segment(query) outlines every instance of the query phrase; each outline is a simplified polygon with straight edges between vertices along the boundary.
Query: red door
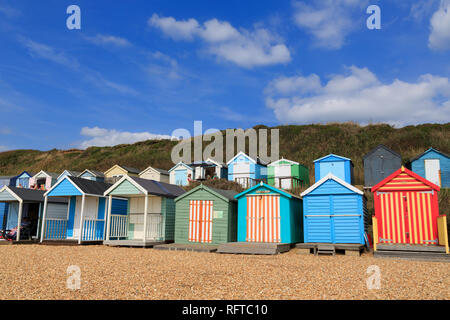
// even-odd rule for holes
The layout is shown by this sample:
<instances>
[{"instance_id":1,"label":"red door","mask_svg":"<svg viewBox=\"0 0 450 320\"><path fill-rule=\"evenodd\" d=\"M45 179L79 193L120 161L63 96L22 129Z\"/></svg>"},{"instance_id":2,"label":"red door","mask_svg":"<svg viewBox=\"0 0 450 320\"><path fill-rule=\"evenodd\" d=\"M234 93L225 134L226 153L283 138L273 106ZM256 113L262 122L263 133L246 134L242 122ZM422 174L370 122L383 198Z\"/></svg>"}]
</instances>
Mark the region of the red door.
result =
<instances>
[{"instance_id":1,"label":"red door","mask_svg":"<svg viewBox=\"0 0 450 320\"><path fill-rule=\"evenodd\" d=\"M381 212L380 221L380 243L426 244L437 244L437 229L436 220L433 216L432 203L432 191L428 191L420 192L415 191L411 192L379 192Z\"/></svg>"}]
</instances>

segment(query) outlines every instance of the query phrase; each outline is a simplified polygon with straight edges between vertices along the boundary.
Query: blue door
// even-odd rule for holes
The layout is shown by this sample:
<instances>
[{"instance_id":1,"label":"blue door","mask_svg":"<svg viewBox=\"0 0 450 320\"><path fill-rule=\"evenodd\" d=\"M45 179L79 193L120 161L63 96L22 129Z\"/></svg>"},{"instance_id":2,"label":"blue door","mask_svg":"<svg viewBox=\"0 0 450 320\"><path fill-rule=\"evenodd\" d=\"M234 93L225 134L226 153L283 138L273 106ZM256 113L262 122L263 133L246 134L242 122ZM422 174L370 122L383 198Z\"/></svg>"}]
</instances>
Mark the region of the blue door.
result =
<instances>
[{"instance_id":1,"label":"blue door","mask_svg":"<svg viewBox=\"0 0 450 320\"><path fill-rule=\"evenodd\" d=\"M306 208L304 216L305 240L306 243L332 243L332 220L330 216L330 198L327 194L326 196L318 196L308 197L304 199Z\"/></svg>"},{"instance_id":2,"label":"blue door","mask_svg":"<svg viewBox=\"0 0 450 320\"><path fill-rule=\"evenodd\" d=\"M188 184L187 177L187 170L176 170L175 173L175 184L178 185L185 186Z\"/></svg>"}]
</instances>

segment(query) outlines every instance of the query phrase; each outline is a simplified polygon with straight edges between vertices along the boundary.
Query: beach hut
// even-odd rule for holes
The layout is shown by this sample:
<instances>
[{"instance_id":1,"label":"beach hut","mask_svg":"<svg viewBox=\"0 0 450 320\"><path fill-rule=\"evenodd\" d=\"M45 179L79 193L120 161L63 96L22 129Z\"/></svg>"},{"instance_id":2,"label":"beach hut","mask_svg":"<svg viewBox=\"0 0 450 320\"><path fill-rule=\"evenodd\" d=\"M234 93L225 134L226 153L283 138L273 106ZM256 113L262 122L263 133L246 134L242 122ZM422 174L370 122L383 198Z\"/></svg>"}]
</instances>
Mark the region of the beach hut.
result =
<instances>
[{"instance_id":1,"label":"beach hut","mask_svg":"<svg viewBox=\"0 0 450 320\"><path fill-rule=\"evenodd\" d=\"M84 171L80 173L77 177L99 182L104 182L105 178L105 177L104 173L98 171L87 169L84 170Z\"/></svg>"},{"instance_id":2,"label":"beach hut","mask_svg":"<svg viewBox=\"0 0 450 320\"><path fill-rule=\"evenodd\" d=\"M267 164L258 158L254 159L250 157L241 151L239 153L229 160L227 164L228 168L228 180L238 182L242 187L247 188L251 187L262 181L266 183L267 175Z\"/></svg>"},{"instance_id":3,"label":"beach hut","mask_svg":"<svg viewBox=\"0 0 450 320\"><path fill-rule=\"evenodd\" d=\"M222 179L227 179L227 166L223 163L216 161L212 159L208 158L207 160L203 161L194 162L188 165L194 169L194 180L203 180L215 178Z\"/></svg>"},{"instance_id":4,"label":"beach hut","mask_svg":"<svg viewBox=\"0 0 450 320\"><path fill-rule=\"evenodd\" d=\"M137 177L141 171L135 168L133 168L117 164L112 167L103 173L107 182L115 182L120 179L123 175L136 176Z\"/></svg>"},{"instance_id":5,"label":"beach hut","mask_svg":"<svg viewBox=\"0 0 450 320\"><path fill-rule=\"evenodd\" d=\"M387 177L400 168L402 164L402 160L401 155L387 147L381 144L367 153L363 158L364 172L364 186L368 188L372 187Z\"/></svg>"},{"instance_id":6,"label":"beach hut","mask_svg":"<svg viewBox=\"0 0 450 320\"><path fill-rule=\"evenodd\" d=\"M330 154L321 158L314 160L315 172L315 182L319 181L330 173L344 181L350 184L354 183L353 182L353 168L354 166L351 159L340 156L334 154Z\"/></svg>"},{"instance_id":7,"label":"beach hut","mask_svg":"<svg viewBox=\"0 0 450 320\"><path fill-rule=\"evenodd\" d=\"M67 170L65 170L58 176L57 181L59 181L60 180L66 176L72 176L76 177L80 175L81 173L82 172Z\"/></svg>"},{"instance_id":8,"label":"beach hut","mask_svg":"<svg viewBox=\"0 0 450 320\"><path fill-rule=\"evenodd\" d=\"M413 172L441 187L446 188L450 188L450 156L444 153L432 148L431 148L426 151L420 155L416 157L411 160L411 168Z\"/></svg>"},{"instance_id":9,"label":"beach hut","mask_svg":"<svg viewBox=\"0 0 450 320\"><path fill-rule=\"evenodd\" d=\"M374 199L375 215L373 220L374 230L374 243L379 244L438 245L446 245L443 236L446 235L446 219L445 215L439 217L438 194L441 188L417 174L403 167L393 173L388 177L373 187L371 190L374 194Z\"/></svg>"},{"instance_id":10,"label":"beach hut","mask_svg":"<svg viewBox=\"0 0 450 320\"><path fill-rule=\"evenodd\" d=\"M8 207L8 203L2 202L0 202L0 230L5 230L6 221L5 221L7 213ZM5 186L9 186L13 177L9 176L0 176L0 188L4 187Z\"/></svg>"},{"instance_id":11,"label":"beach hut","mask_svg":"<svg viewBox=\"0 0 450 320\"><path fill-rule=\"evenodd\" d=\"M180 186L186 186L190 183L188 182L194 180L194 169L190 166L182 162L180 162L177 164L169 170L170 182L170 184L172 184Z\"/></svg>"},{"instance_id":12,"label":"beach hut","mask_svg":"<svg viewBox=\"0 0 450 320\"><path fill-rule=\"evenodd\" d=\"M175 243L188 244L202 243L217 244L237 241L237 200L233 198L238 193L231 190L223 190L205 186L202 184L174 199L176 203L175 228Z\"/></svg>"},{"instance_id":13,"label":"beach hut","mask_svg":"<svg viewBox=\"0 0 450 320\"><path fill-rule=\"evenodd\" d=\"M55 184L58 178L59 174L48 172L41 170L41 171L29 179L29 187L33 189L48 190Z\"/></svg>"},{"instance_id":14,"label":"beach hut","mask_svg":"<svg viewBox=\"0 0 450 320\"><path fill-rule=\"evenodd\" d=\"M305 243L355 244L364 245L368 222L366 203L366 199L362 191L358 189L341 179L329 173L301 194L303 201L303 217L304 239Z\"/></svg>"},{"instance_id":15,"label":"beach hut","mask_svg":"<svg viewBox=\"0 0 450 320\"><path fill-rule=\"evenodd\" d=\"M303 186L309 185L309 172L308 168L302 165L297 162L285 159L281 159L270 163L267 167L267 184L283 189L288 190L295 190Z\"/></svg>"},{"instance_id":16,"label":"beach hut","mask_svg":"<svg viewBox=\"0 0 450 320\"><path fill-rule=\"evenodd\" d=\"M21 235L21 231L19 228L17 231L16 241L24 239L38 238L40 233L39 226L43 208L44 198L44 192L46 191L22 188L18 188L13 186L5 186L0 189L0 202L4 204L8 204L4 220L3 230L10 230L15 228L25 222L29 224L28 234ZM59 198L53 198L48 203L48 216L55 218L61 218L67 214L67 200Z\"/></svg>"},{"instance_id":17,"label":"beach hut","mask_svg":"<svg viewBox=\"0 0 450 320\"><path fill-rule=\"evenodd\" d=\"M139 178L145 179L158 181L168 183L170 183L169 172L166 170L160 169L158 168L154 168L150 166L145 169L139 173Z\"/></svg>"},{"instance_id":18,"label":"beach hut","mask_svg":"<svg viewBox=\"0 0 450 320\"><path fill-rule=\"evenodd\" d=\"M175 218L175 203L174 199L185 192L181 187L174 185L156 181L129 176L124 176L104 192L105 196L109 197L109 202L114 196L128 199L128 206L126 211L118 215L108 211L108 220L106 240L104 244L115 246L139 246L150 247L159 243L171 242L174 240Z\"/></svg>"},{"instance_id":19,"label":"beach hut","mask_svg":"<svg viewBox=\"0 0 450 320\"><path fill-rule=\"evenodd\" d=\"M79 243L100 242L104 240L105 224L105 219L108 206L106 202L106 198L103 194L111 185L103 182L99 182L72 176L66 176L58 182L44 194L45 198L42 229L41 234L41 242L45 240L59 240L76 241ZM55 218L48 214L47 203L54 197L65 197L69 203L69 207L64 217ZM126 199L118 199L110 203L113 211L126 211L127 203Z\"/></svg>"},{"instance_id":20,"label":"beach hut","mask_svg":"<svg viewBox=\"0 0 450 320\"><path fill-rule=\"evenodd\" d=\"M25 188L29 188L30 186L29 182L31 177L35 174L25 171L23 171L23 172L16 176L11 178L10 185L13 186Z\"/></svg>"},{"instance_id":21,"label":"beach hut","mask_svg":"<svg viewBox=\"0 0 450 320\"><path fill-rule=\"evenodd\" d=\"M238 242L275 243L295 243L303 241L302 219L303 211L302 200L298 197L284 190L260 182L259 184L235 196L238 201Z\"/></svg>"}]
</instances>

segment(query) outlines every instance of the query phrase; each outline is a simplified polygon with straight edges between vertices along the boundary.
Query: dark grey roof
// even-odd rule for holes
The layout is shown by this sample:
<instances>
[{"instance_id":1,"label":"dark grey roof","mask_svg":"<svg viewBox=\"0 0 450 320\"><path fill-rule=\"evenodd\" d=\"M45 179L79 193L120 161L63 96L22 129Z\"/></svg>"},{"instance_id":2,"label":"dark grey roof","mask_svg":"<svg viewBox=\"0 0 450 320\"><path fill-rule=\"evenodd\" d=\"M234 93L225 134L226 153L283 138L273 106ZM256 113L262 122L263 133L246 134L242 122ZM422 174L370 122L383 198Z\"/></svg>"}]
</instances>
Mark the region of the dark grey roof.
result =
<instances>
[{"instance_id":1,"label":"dark grey roof","mask_svg":"<svg viewBox=\"0 0 450 320\"><path fill-rule=\"evenodd\" d=\"M184 189L176 185L166 183L153 180L145 179L129 176L133 180L146 190L147 190L149 194L160 196L166 196L164 197L174 198L179 196L185 193Z\"/></svg>"},{"instance_id":2,"label":"dark grey roof","mask_svg":"<svg viewBox=\"0 0 450 320\"><path fill-rule=\"evenodd\" d=\"M214 188L207 186L203 186L207 188L208 188L217 193L232 201L238 201L233 197L239 193L233 190L226 190Z\"/></svg>"},{"instance_id":3,"label":"dark grey roof","mask_svg":"<svg viewBox=\"0 0 450 320\"><path fill-rule=\"evenodd\" d=\"M153 169L163 174L168 175L169 175L169 172L168 171L163 169L155 168L152 167Z\"/></svg>"},{"instance_id":4,"label":"dark grey roof","mask_svg":"<svg viewBox=\"0 0 450 320\"><path fill-rule=\"evenodd\" d=\"M122 168L126 170L131 173L139 174L141 171L138 169L130 167L120 165L118 165Z\"/></svg>"},{"instance_id":5,"label":"dark grey roof","mask_svg":"<svg viewBox=\"0 0 450 320\"><path fill-rule=\"evenodd\" d=\"M50 172L44 171L44 172L53 178L57 179L60 175L61 174Z\"/></svg>"},{"instance_id":6,"label":"dark grey roof","mask_svg":"<svg viewBox=\"0 0 450 320\"><path fill-rule=\"evenodd\" d=\"M400 158L401 158L401 155L388 147L382 144L379 144L379 145L370 150L368 153L363 156L363 160L364 159L374 153L377 149L382 148L391 153L395 155Z\"/></svg>"},{"instance_id":7,"label":"dark grey roof","mask_svg":"<svg viewBox=\"0 0 450 320\"><path fill-rule=\"evenodd\" d=\"M13 178L13 176L0 176L0 179L9 179Z\"/></svg>"},{"instance_id":8,"label":"dark grey roof","mask_svg":"<svg viewBox=\"0 0 450 320\"><path fill-rule=\"evenodd\" d=\"M103 195L105 191L111 187L112 185L108 183L95 181L77 177L70 176L69 179L85 193L96 195Z\"/></svg>"},{"instance_id":9,"label":"dark grey roof","mask_svg":"<svg viewBox=\"0 0 450 320\"><path fill-rule=\"evenodd\" d=\"M40 202L44 202L44 193L47 191L31 189L24 188L20 188L9 186L8 188L24 201ZM54 203L67 203L67 199L63 198L53 197L49 197L47 202Z\"/></svg>"}]
</instances>

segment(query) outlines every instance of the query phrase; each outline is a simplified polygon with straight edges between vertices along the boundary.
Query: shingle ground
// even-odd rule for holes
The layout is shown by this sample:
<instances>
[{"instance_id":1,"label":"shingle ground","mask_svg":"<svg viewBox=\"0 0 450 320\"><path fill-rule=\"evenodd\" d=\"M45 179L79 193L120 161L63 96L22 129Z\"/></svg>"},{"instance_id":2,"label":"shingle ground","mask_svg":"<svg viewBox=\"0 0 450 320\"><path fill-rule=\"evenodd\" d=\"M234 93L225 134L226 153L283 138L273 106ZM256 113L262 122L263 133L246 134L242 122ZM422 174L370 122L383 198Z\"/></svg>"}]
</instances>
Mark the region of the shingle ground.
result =
<instances>
[{"instance_id":1,"label":"shingle ground","mask_svg":"<svg viewBox=\"0 0 450 320\"><path fill-rule=\"evenodd\" d=\"M326 256L298 255L295 251L275 256L225 255L209 253L179 252L137 248L117 248L102 246L71 246L12 245L0 247L3 264L0 271L0 299L450 299L450 263L424 262L373 258L370 253L360 257L344 256ZM67 267L75 264L81 268L81 288L77 290L66 289ZM377 265L381 271L381 290L367 290L367 267Z\"/></svg>"}]
</instances>

